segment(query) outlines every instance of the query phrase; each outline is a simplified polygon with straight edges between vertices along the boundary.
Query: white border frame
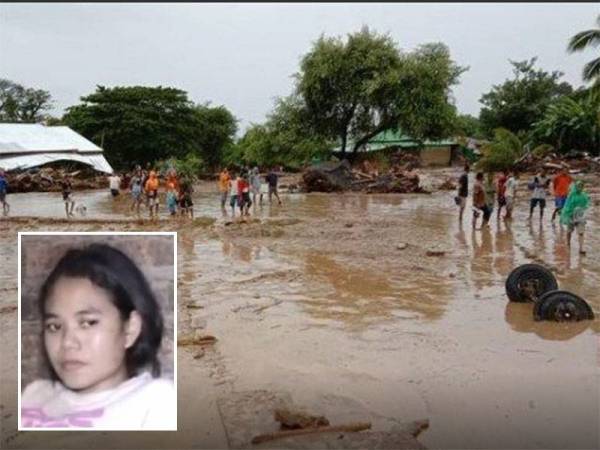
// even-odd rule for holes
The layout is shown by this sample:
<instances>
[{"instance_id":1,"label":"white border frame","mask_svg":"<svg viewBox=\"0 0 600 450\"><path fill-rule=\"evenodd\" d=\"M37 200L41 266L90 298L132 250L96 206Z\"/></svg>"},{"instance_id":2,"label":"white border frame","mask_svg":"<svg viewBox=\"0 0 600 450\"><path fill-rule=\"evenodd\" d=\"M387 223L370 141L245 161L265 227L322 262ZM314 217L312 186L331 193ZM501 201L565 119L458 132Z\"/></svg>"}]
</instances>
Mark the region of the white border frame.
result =
<instances>
[{"instance_id":1,"label":"white border frame","mask_svg":"<svg viewBox=\"0 0 600 450\"><path fill-rule=\"evenodd\" d=\"M17 413L18 417L18 431L100 431L108 432L116 431L177 431L177 417L175 417L175 429L162 429L150 430L135 429L133 430L121 429L112 430L89 427L72 427L40 428L22 427L21 420L21 308L21 237L27 235L36 235L40 236L57 235L90 235L103 236L112 235L143 236L172 236L174 240L174 271L173 275L174 295L173 305L174 311L173 342L173 356L175 399L175 405L176 411L178 411L177 404L178 391L177 386L177 352L178 348L177 343L177 304L177 250L178 244L176 231L166 232L159 231L141 232L65 232L60 231L34 232L24 232L18 231L18 252L17 256L18 262L18 350L18 409Z\"/></svg>"}]
</instances>

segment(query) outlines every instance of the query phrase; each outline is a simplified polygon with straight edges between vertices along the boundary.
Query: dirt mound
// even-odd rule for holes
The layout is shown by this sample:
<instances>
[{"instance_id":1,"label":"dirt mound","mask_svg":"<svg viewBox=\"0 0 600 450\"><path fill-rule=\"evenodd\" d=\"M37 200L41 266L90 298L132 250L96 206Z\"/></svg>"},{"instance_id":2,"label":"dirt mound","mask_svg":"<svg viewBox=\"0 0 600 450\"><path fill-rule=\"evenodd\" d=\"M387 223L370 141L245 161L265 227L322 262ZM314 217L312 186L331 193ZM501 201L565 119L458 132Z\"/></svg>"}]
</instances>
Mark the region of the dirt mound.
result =
<instances>
[{"instance_id":1,"label":"dirt mound","mask_svg":"<svg viewBox=\"0 0 600 450\"><path fill-rule=\"evenodd\" d=\"M596 172L600 171L600 157L591 157L588 153L582 152L571 152L564 155L559 155L552 153L545 155L535 155L532 153L528 153L518 160L514 165L514 169L521 172L538 172L544 169L548 171L558 170L565 167L570 172L574 174Z\"/></svg>"},{"instance_id":2,"label":"dirt mound","mask_svg":"<svg viewBox=\"0 0 600 450\"><path fill-rule=\"evenodd\" d=\"M407 193L426 192L420 186L419 175L412 171L412 163L394 165L383 174L366 160L353 169L347 161L340 162L329 162L312 166L305 170L302 177L303 191L308 192L324 192L357 191L369 193Z\"/></svg>"}]
</instances>

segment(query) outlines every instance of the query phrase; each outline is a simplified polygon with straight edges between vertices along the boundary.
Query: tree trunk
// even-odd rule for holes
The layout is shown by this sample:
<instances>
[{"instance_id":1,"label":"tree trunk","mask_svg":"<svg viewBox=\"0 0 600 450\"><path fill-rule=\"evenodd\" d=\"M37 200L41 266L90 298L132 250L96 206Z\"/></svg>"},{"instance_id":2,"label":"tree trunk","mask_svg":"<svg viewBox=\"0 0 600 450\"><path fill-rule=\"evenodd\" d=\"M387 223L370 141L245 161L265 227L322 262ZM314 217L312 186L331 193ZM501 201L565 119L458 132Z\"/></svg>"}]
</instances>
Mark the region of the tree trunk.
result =
<instances>
[{"instance_id":1,"label":"tree trunk","mask_svg":"<svg viewBox=\"0 0 600 450\"><path fill-rule=\"evenodd\" d=\"M347 127L343 129L342 135L341 154L341 160L345 159L346 152L347 138Z\"/></svg>"}]
</instances>

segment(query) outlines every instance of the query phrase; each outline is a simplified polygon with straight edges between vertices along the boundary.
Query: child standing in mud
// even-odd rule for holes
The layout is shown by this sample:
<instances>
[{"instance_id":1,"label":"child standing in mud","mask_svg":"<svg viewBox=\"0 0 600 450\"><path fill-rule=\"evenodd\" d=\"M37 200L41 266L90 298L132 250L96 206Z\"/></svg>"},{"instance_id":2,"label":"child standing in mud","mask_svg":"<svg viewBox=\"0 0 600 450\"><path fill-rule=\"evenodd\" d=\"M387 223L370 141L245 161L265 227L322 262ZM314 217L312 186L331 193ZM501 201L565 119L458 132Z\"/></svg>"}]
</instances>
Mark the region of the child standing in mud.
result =
<instances>
[{"instance_id":1,"label":"child standing in mud","mask_svg":"<svg viewBox=\"0 0 600 450\"><path fill-rule=\"evenodd\" d=\"M3 213L4 217L8 215L10 208L10 206L6 200L7 192L8 188L8 184L4 170L0 168L0 202L2 203Z\"/></svg>"},{"instance_id":2,"label":"child standing in mud","mask_svg":"<svg viewBox=\"0 0 600 450\"><path fill-rule=\"evenodd\" d=\"M192 197L193 189L192 184L189 180L184 178L180 184L179 199L179 204L182 216L186 217L189 215L192 220L193 218L193 205Z\"/></svg>"},{"instance_id":3,"label":"child standing in mud","mask_svg":"<svg viewBox=\"0 0 600 450\"><path fill-rule=\"evenodd\" d=\"M486 175L484 187L485 191L486 203L487 208L489 211L490 217L493 212L495 202L496 198L496 185L494 181L494 173L489 171Z\"/></svg>"},{"instance_id":4,"label":"child standing in mud","mask_svg":"<svg viewBox=\"0 0 600 450\"><path fill-rule=\"evenodd\" d=\"M240 216L249 216L249 209L252 204L250 196L250 186L247 173L244 174L244 175L238 178L238 190L237 195L240 212Z\"/></svg>"},{"instance_id":5,"label":"child standing in mud","mask_svg":"<svg viewBox=\"0 0 600 450\"><path fill-rule=\"evenodd\" d=\"M74 215L73 211L75 203L72 197L72 183L69 175L65 175L61 183L62 195L63 201L65 205L65 210L67 218L69 218Z\"/></svg>"},{"instance_id":6,"label":"child standing in mud","mask_svg":"<svg viewBox=\"0 0 600 450\"><path fill-rule=\"evenodd\" d=\"M171 381L158 378L161 370L158 354L163 334L163 318L156 298L142 272L129 257L119 250L104 244L93 244L82 249L72 249L65 254L54 268L42 286L38 302L42 320L42 353L51 379L38 379L26 387L21 398L21 426L28 428L79 428L113 430L164 430L176 428L176 393Z\"/></svg>"},{"instance_id":7,"label":"child standing in mud","mask_svg":"<svg viewBox=\"0 0 600 450\"><path fill-rule=\"evenodd\" d=\"M462 222L463 218L464 210L466 206L468 195L468 175L470 168L468 164L465 164L463 172L459 178L458 183L458 190L456 198L456 202L459 207L459 222L463 223Z\"/></svg>"},{"instance_id":8,"label":"child standing in mud","mask_svg":"<svg viewBox=\"0 0 600 450\"><path fill-rule=\"evenodd\" d=\"M231 179L229 172L226 166L219 175L218 188L219 188L221 204L221 209L225 211L225 206L227 198L229 191L229 186Z\"/></svg>"}]
</instances>

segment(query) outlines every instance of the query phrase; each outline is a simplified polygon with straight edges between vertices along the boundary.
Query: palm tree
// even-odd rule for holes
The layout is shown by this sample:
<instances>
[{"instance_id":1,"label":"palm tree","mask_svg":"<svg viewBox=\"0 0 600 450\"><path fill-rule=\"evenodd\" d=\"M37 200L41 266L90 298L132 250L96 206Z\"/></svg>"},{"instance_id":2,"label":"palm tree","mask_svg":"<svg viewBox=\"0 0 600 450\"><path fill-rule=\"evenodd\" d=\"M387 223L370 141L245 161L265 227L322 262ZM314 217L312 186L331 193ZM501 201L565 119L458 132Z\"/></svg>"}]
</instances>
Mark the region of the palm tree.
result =
<instances>
[{"instance_id":1,"label":"palm tree","mask_svg":"<svg viewBox=\"0 0 600 450\"><path fill-rule=\"evenodd\" d=\"M592 29L580 32L573 36L569 42L568 51L572 53L600 45L600 14L596 20L599 28ZM591 61L584 66L583 73L583 79L586 81L593 81L600 82L600 57Z\"/></svg>"}]
</instances>

